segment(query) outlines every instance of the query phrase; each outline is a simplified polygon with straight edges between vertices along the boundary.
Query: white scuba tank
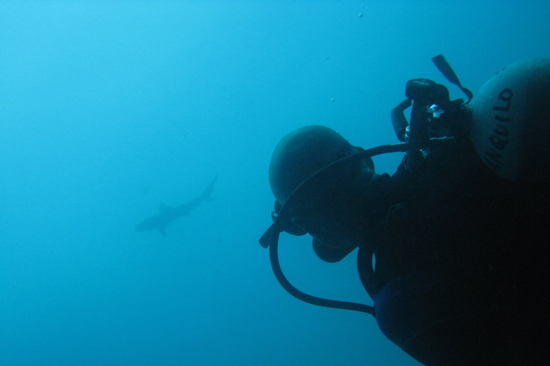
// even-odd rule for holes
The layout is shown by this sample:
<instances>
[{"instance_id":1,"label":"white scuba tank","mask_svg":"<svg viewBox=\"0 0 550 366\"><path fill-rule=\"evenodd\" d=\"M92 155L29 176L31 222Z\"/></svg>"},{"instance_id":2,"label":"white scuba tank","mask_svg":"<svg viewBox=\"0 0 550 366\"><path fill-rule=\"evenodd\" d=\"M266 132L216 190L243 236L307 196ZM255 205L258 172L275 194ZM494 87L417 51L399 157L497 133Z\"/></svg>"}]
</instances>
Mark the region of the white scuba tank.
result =
<instances>
[{"instance_id":1,"label":"white scuba tank","mask_svg":"<svg viewBox=\"0 0 550 366\"><path fill-rule=\"evenodd\" d=\"M522 181L547 186L550 182L550 59L536 59L517 62L503 69L485 83L478 94L468 106L472 114L470 130L470 138L480 159L493 171L502 178L513 181Z\"/></svg>"}]
</instances>

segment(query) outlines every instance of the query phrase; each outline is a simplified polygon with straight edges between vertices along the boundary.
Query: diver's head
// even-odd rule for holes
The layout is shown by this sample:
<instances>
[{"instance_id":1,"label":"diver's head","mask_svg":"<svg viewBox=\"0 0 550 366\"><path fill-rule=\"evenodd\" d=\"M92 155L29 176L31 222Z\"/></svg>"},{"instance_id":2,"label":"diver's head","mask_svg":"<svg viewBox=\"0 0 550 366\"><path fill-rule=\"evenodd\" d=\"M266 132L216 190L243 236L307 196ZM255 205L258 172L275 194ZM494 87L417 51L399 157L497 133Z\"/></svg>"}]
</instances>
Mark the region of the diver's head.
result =
<instances>
[{"instance_id":1,"label":"diver's head","mask_svg":"<svg viewBox=\"0 0 550 366\"><path fill-rule=\"evenodd\" d=\"M284 136L276 147L272 157L269 172L270 185L276 200L276 213L285 204L285 212L282 224L282 229L294 235L309 233L317 239L325 243L338 246L357 241L359 234L352 227L360 226L358 222L366 208L362 207L360 196L369 185L374 175L374 166L371 158L354 159L350 158L363 150L359 147L355 147L335 131L325 126L312 125L300 128Z\"/></svg>"},{"instance_id":2,"label":"diver's head","mask_svg":"<svg viewBox=\"0 0 550 366\"><path fill-rule=\"evenodd\" d=\"M319 170L336 161L357 152L356 148L335 131L327 127L318 125L310 125L298 129L289 133L280 140L273 153L269 170L269 178L272 191L278 202L283 205L295 189L310 176Z\"/></svg>"}]
</instances>

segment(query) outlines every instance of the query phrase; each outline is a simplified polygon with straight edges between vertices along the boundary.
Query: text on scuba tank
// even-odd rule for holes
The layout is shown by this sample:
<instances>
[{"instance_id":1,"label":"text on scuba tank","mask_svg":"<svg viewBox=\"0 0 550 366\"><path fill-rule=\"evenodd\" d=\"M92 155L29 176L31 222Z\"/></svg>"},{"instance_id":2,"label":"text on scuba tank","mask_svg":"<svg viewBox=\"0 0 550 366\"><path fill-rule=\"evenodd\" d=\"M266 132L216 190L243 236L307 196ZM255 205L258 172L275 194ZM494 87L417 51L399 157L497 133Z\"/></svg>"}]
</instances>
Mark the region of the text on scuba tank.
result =
<instances>
[{"instance_id":1,"label":"text on scuba tank","mask_svg":"<svg viewBox=\"0 0 550 366\"><path fill-rule=\"evenodd\" d=\"M485 151L485 162L493 169L498 170L501 168L502 160L501 151L504 150L509 143L509 130L508 125L511 121L509 114L513 97L513 91L507 88L501 91L498 96L498 103L491 108L495 111L494 119L496 122L493 133L489 138L492 147Z\"/></svg>"}]
</instances>

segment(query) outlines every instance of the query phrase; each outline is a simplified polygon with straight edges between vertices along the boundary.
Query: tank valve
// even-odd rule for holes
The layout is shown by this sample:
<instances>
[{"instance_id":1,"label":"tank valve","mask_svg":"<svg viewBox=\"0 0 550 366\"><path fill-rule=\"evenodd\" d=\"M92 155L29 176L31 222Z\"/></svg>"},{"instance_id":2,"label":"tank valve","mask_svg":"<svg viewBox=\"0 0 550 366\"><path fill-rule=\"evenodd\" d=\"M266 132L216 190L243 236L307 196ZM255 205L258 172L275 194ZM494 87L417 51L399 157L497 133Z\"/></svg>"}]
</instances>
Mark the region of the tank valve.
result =
<instances>
[{"instance_id":1,"label":"tank valve","mask_svg":"<svg viewBox=\"0 0 550 366\"><path fill-rule=\"evenodd\" d=\"M439 106L435 104L434 104L428 108L428 113L430 113L432 114L434 118L439 118L444 112L444 110Z\"/></svg>"}]
</instances>

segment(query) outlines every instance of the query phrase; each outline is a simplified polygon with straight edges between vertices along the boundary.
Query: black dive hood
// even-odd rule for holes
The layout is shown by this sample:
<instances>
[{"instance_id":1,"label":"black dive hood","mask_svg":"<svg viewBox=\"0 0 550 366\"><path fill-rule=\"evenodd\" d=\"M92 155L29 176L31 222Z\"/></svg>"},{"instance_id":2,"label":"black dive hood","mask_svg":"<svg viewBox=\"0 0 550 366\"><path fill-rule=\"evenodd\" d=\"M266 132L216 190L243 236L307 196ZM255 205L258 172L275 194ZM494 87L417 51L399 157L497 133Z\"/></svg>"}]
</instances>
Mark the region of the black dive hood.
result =
<instances>
[{"instance_id":1,"label":"black dive hood","mask_svg":"<svg viewBox=\"0 0 550 366\"><path fill-rule=\"evenodd\" d=\"M278 281L285 290L298 299L311 304L325 307L352 310L367 313L375 316L374 307L369 305L318 298L304 293L293 286L287 279L283 273L278 259L278 243L281 232L285 231L293 235L304 235L305 233L296 227L292 222L298 203L310 194L311 188L335 175L354 166L362 160L371 157L387 153L404 152L411 155L417 154L419 150L428 148L440 143L448 143L454 137L428 138L424 141L418 141L417 136L423 136L423 133L415 133L414 128L420 128L420 123L414 123L414 110L416 99L407 99L408 103L401 103L403 111L413 103L413 109L410 126L407 127L408 132L406 142L390 145L384 145L364 150L348 156L334 162L317 171L301 183L291 194L282 206L276 201L275 210L272 214L273 223L260 238L259 243L265 248L270 248L270 260L273 271ZM468 97L469 101L472 97L472 93L467 89L463 88L454 72L442 55L432 58L437 67L448 80L459 87ZM421 105L422 109L426 109L425 103L416 103Z\"/></svg>"}]
</instances>

